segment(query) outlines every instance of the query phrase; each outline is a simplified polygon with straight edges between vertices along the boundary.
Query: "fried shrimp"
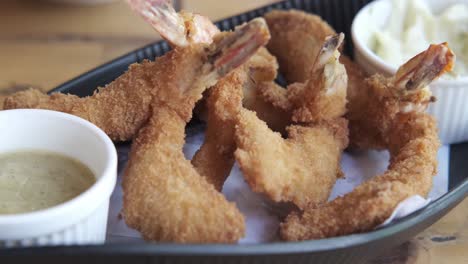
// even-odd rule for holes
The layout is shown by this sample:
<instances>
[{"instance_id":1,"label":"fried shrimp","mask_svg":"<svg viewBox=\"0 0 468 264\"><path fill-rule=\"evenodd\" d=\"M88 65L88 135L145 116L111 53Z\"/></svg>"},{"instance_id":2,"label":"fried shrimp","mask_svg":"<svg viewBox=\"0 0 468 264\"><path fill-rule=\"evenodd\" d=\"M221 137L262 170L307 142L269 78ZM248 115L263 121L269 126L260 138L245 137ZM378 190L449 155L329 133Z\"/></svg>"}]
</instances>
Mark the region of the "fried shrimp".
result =
<instances>
[{"instance_id":1,"label":"fried shrimp","mask_svg":"<svg viewBox=\"0 0 468 264\"><path fill-rule=\"evenodd\" d=\"M265 18L271 30L272 38L268 45L268 49L277 57L280 64L280 70L290 84L286 90L274 83L262 83L258 88L260 97L265 101L271 104L276 108L290 113L289 118L282 118L290 122L309 122L321 119L320 115L328 116L330 111L335 111L335 117L341 116L346 112L345 105L341 103L346 95L347 88L335 91L331 89L314 89L313 87L329 86L344 87L340 84L316 84L325 80L332 82L347 82L347 74L334 74L344 71L342 63L329 64L323 74L318 73L334 51L333 47L339 48L344 36L339 35L324 21L320 17L300 11L294 10L285 11L275 10L266 14ZM312 99L317 96L325 96L328 100ZM333 75L337 78L323 78L325 74ZM333 97L328 94L319 94L324 91L335 94ZM319 56L323 61L316 61ZM337 67L335 70L329 67ZM336 36L330 38L331 34ZM321 54L326 52L330 54Z\"/></svg>"},{"instance_id":2,"label":"fried shrimp","mask_svg":"<svg viewBox=\"0 0 468 264\"><path fill-rule=\"evenodd\" d=\"M234 71L223 79L214 87L207 92L206 101L200 102L196 109L198 116L207 122L207 127L205 141L192 159L192 163L200 174L202 175L220 191L232 168L234 161L235 142L233 138L235 118L242 105L257 112L261 118L267 120L274 127L282 127L275 121L280 120L277 114L284 111L275 108L258 97L256 85L266 81L271 82L276 78L278 65L276 59L263 47L247 61L245 65ZM129 0L129 2L133 9L151 23L156 30L174 47L180 47L200 43L212 43L216 27L209 19L184 11L177 13L168 1Z\"/></svg>"},{"instance_id":3,"label":"fried shrimp","mask_svg":"<svg viewBox=\"0 0 468 264\"><path fill-rule=\"evenodd\" d=\"M265 100L273 105L273 106L289 113L289 120L306 123L343 116L346 112L347 80L346 70L339 60L340 54L338 50L345 36L341 33L333 36L327 37L317 55L309 74L309 79L302 83L294 83L290 85L285 89L272 82L266 83L266 82L259 86L259 93Z\"/></svg>"},{"instance_id":4,"label":"fried shrimp","mask_svg":"<svg viewBox=\"0 0 468 264\"><path fill-rule=\"evenodd\" d=\"M269 51L279 59L281 73L285 76L289 83L305 83L312 80L314 75L315 60L322 48L323 41L329 36L337 34L333 28L319 17L299 10L293 10L285 11L275 10L266 14L265 18L269 26L272 37L268 45ZM275 84L270 82L261 84L258 89L261 98L273 105L278 109L292 109L291 101L287 97L287 91ZM349 97L360 92L359 88L363 82L364 76L349 58L344 55L340 55L340 62L345 66L348 78L347 96ZM329 107L333 105L333 100L329 100ZM316 109L322 109L322 107L317 105ZM305 99L298 97L298 99L305 101ZM305 115L304 109L296 111L302 111ZM321 113L316 110L311 112ZM341 112L344 110L335 109Z\"/></svg>"},{"instance_id":5,"label":"fried shrimp","mask_svg":"<svg viewBox=\"0 0 468 264\"><path fill-rule=\"evenodd\" d=\"M325 205L307 209L302 214L296 213L290 214L281 226L281 237L285 240L300 240L317 239L372 230L390 216L398 203L411 196L418 194L424 197L432 186L432 177L436 170L436 154L439 146L435 122L430 116L420 113L414 113L400 118L405 118L405 123L400 123L395 132L405 133L405 130L420 131L405 141L402 148L395 150L399 153L392 158L392 163L387 172L368 181L354 189L352 192Z\"/></svg>"},{"instance_id":6,"label":"fried shrimp","mask_svg":"<svg viewBox=\"0 0 468 264\"><path fill-rule=\"evenodd\" d=\"M394 77L389 79L376 75L367 78L359 89L359 93L351 93L349 99L349 109L348 118L350 122L350 139L353 147L364 149L383 149L388 147L387 136L388 127L392 125L393 118L397 113L404 112L416 111L427 108L428 103L434 100L429 90L426 85L439 75L444 73L453 63L453 54L444 43L439 45L431 45L426 51L419 54L400 67Z\"/></svg>"},{"instance_id":7,"label":"fried shrimp","mask_svg":"<svg viewBox=\"0 0 468 264\"><path fill-rule=\"evenodd\" d=\"M125 171L123 184L124 198L123 214L127 225L140 231L145 239L153 241L164 241L188 243L233 243L243 236L245 228L243 216L232 203L227 202L223 196L204 178L200 176L183 154L184 134L186 123L190 120L195 103L201 98L204 91L245 61L262 45L268 41L269 35L265 22L261 19L255 19L230 34L225 34L207 48L203 45L192 45L182 48L178 48L163 57L156 60L158 67L153 73L158 82L157 93L152 102L152 115L148 123L138 134L132 147L129 163Z\"/></svg>"},{"instance_id":8,"label":"fried shrimp","mask_svg":"<svg viewBox=\"0 0 468 264\"><path fill-rule=\"evenodd\" d=\"M57 93L50 95L31 89L13 94L5 99L4 109L24 108L39 108L64 112L78 116L92 122L103 130L115 141L124 141L131 140L142 126L147 122L150 115L150 103L154 94L155 85L153 81L154 63L146 61L140 64L134 64L130 66L127 72L105 87L99 89L91 96L82 98L72 95ZM166 1L143 1L131 0L131 4L135 9L146 8L147 20L169 41L177 46L186 46L191 43L206 42L212 42L212 36L220 31L206 18L195 14L185 13L179 16ZM149 10L157 13L153 17Z\"/></svg>"},{"instance_id":9,"label":"fried shrimp","mask_svg":"<svg viewBox=\"0 0 468 264\"><path fill-rule=\"evenodd\" d=\"M415 195L426 196L432 185L432 178L437 169L437 151L440 143L438 137L435 119L424 112L432 97L426 85L439 76L452 68L454 56L445 43L438 45L433 45L403 65L392 78L384 78L376 74L367 80L367 89L365 95L354 99L364 101L359 103L365 107L359 110L361 113L355 113L359 120L350 120L354 125L374 131L375 138L369 146L369 141L361 141L361 135L357 133L355 140L362 143L367 147L384 147L389 149L391 156L390 166L386 172L367 181L349 193L326 204L307 208L301 213L292 213L281 225L281 237L286 240L296 240L317 239L354 233L368 231L376 227L389 217L397 205L406 198Z\"/></svg>"},{"instance_id":10,"label":"fried shrimp","mask_svg":"<svg viewBox=\"0 0 468 264\"><path fill-rule=\"evenodd\" d=\"M283 139L280 134L272 131L252 112L245 110L241 111L236 129L236 141L238 148L235 155L246 180L254 191L263 193L276 202L292 202L300 208L305 208L310 205L319 204L326 201L337 178L342 175L339 165L342 152L348 143L347 121L341 117L345 113L347 80L344 68L339 62L339 54L338 49L343 39L343 34L327 38L315 60L313 69L312 79L302 84L296 84L286 90L279 88L287 92L274 94L284 102L284 110L290 114L290 120L303 123L303 125L292 125L286 128L288 139Z\"/></svg>"}]
</instances>

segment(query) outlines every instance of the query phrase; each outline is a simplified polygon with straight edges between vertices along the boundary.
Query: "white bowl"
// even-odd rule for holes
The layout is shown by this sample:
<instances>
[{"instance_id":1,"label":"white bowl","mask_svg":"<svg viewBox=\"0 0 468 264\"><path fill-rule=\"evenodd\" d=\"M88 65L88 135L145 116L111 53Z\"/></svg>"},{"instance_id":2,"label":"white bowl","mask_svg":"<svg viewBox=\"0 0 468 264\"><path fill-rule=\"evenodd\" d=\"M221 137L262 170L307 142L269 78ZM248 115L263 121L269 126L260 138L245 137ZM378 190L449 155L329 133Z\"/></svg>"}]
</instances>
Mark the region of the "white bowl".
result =
<instances>
[{"instance_id":1,"label":"white bowl","mask_svg":"<svg viewBox=\"0 0 468 264\"><path fill-rule=\"evenodd\" d=\"M117 155L115 147L107 135L96 126L85 120L71 115L58 112L45 110L20 109L0 111L0 153L26 149L43 150L60 153L79 160L90 168L97 178L95 183L86 191L74 198L64 203L43 210L13 215L0 215L0 247L87 244L96 244L105 242L106 229L110 196L116 184L117 172Z\"/></svg>"},{"instance_id":2,"label":"white bowl","mask_svg":"<svg viewBox=\"0 0 468 264\"><path fill-rule=\"evenodd\" d=\"M434 116L438 122L440 140L445 144L449 144L466 141L468 140L468 107L466 103L468 100L468 76L463 76L454 80L440 79L433 82L430 86L432 92L438 101L429 105L428 112ZM397 68L390 65L374 53L368 45L373 32L370 32L368 24L371 24L378 29L383 28L386 24L392 11L392 1L388 0L378 0L369 4L359 11L354 19L351 30L355 60L363 69L368 75L380 73L386 76L391 76L396 72ZM425 0L434 12L438 12L453 4L462 2L468 4L468 0L449 0L445 1L435 0Z\"/></svg>"}]
</instances>

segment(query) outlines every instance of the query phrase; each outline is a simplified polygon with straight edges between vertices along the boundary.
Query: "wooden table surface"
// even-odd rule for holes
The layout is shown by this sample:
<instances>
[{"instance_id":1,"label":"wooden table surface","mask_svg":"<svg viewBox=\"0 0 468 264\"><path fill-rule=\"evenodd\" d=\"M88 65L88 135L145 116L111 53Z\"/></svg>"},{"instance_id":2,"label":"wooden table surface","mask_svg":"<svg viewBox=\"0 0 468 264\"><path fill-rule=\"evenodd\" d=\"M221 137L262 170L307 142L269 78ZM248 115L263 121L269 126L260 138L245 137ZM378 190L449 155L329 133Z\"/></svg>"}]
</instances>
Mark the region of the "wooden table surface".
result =
<instances>
[{"instance_id":1,"label":"wooden table surface","mask_svg":"<svg viewBox=\"0 0 468 264\"><path fill-rule=\"evenodd\" d=\"M118 56L159 39L158 35L141 19L130 11L126 4L118 1L114 3L96 6L76 6L53 4L35 0L2 0L0 6L0 95L32 87L47 91L59 84ZM468 263L468 199L466 199L446 216L416 237L373 261L371 263ZM193 1L180 1L181 6L188 10L195 10L216 19L247 10L273 1L269 0L253 1L241 0L220 2L215 0Z\"/></svg>"}]
</instances>

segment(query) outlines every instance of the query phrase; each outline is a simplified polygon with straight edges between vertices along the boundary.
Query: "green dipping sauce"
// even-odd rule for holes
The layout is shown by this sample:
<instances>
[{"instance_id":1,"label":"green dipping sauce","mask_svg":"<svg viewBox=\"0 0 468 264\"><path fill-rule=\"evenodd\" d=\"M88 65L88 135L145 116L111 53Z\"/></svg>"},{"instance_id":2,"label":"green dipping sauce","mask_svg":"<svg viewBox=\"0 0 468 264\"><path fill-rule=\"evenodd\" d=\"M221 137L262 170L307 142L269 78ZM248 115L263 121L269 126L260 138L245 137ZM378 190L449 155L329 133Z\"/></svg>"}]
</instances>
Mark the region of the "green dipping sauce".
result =
<instances>
[{"instance_id":1,"label":"green dipping sauce","mask_svg":"<svg viewBox=\"0 0 468 264\"><path fill-rule=\"evenodd\" d=\"M96 182L96 178L90 169L79 161L61 154L42 151L19 151L0 154L0 214L15 214L35 211L51 207L67 201L81 194Z\"/></svg>"}]
</instances>

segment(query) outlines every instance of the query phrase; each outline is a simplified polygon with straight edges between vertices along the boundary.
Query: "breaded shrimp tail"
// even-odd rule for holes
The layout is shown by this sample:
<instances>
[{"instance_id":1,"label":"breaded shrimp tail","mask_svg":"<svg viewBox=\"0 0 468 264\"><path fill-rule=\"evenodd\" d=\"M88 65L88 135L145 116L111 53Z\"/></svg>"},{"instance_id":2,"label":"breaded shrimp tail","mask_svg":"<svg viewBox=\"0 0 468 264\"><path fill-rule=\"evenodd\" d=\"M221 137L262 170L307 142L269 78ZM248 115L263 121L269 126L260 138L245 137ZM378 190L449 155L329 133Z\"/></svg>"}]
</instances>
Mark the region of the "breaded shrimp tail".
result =
<instances>
[{"instance_id":1,"label":"breaded shrimp tail","mask_svg":"<svg viewBox=\"0 0 468 264\"><path fill-rule=\"evenodd\" d=\"M182 11L181 13L177 13L169 0L127 0L127 2L134 11L140 15L170 44L174 47L182 47L199 43L211 43L215 35L219 33L219 29L206 17L200 15Z\"/></svg>"},{"instance_id":2,"label":"breaded shrimp tail","mask_svg":"<svg viewBox=\"0 0 468 264\"><path fill-rule=\"evenodd\" d=\"M148 123L139 133L132 148L128 165L125 171L123 184L124 198L123 215L127 225L138 230L146 240L188 243L233 243L243 236L245 228L243 216L232 203L227 202L223 196L205 178L201 176L184 156L182 150L184 143L184 132L186 124L190 119L196 102L201 98L204 91L244 62L262 45L266 44L269 37L266 25L262 19L256 19L232 32L215 40L209 47L194 45L176 49L162 58L171 58L164 66L165 73L161 75L157 92L151 105L153 113Z\"/></svg>"},{"instance_id":3,"label":"breaded shrimp tail","mask_svg":"<svg viewBox=\"0 0 468 264\"><path fill-rule=\"evenodd\" d=\"M350 122L350 140L352 147L356 148L365 149L371 148L376 149L384 149L388 147L387 135L396 114L402 112L421 111L425 109L434 99L426 85L431 81L452 68L453 65L454 55L444 42L443 44L432 45L425 51L421 53L400 67L394 77L390 78L385 78L379 75L375 75L367 78L361 87L359 87L359 92L353 91L349 97L349 112L347 116Z\"/></svg>"},{"instance_id":4,"label":"breaded shrimp tail","mask_svg":"<svg viewBox=\"0 0 468 264\"><path fill-rule=\"evenodd\" d=\"M286 240L296 240L317 239L354 233L368 231L376 227L389 217L397 205L406 198L415 195L427 196L432 184L432 179L437 169L437 151L440 143L438 137L435 119L423 112L432 97L426 85L441 74L451 69L454 56L445 43L438 45L433 45L401 67L393 78L386 79L376 75L368 81L368 92L359 104L364 106L362 115L355 115L361 119L349 121L373 130L378 137L372 141L360 141L361 135L356 135L355 142L371 143L375 146L381 146L389 149L391 156L390 166L384 174L370 179L349 193L326 204L305 209L303 213L292 213L281 226L281 237Z\"/></svg>"},{"instance_id":5,"label":"breaded shrimp tail","mask_svg":"<svg viewBox=\"0 0 468 264\"><path fill-rule=\"evenodd\" d=\"M313 64L321 48L323 42L327 36L337 34L330 25L329 25L318 16L297 10L289 10L287 11L275 10L268 13L264 16L270 29L272 37L267 46L269 51L278 58L280 66L280 70L289 83L300 82L304 82L310 79L310 74L313 70Z\"/></svg>"},{"instance_id":6,"label":"breaded shrimp tail","mask_svg":"<svg viewBox=\"0 0 468 264\"><path fill-rule=\"evenodd\" d=\"M326 38L315 60L309 80L305 83L296 83L288 86L287 95L293 109L292 114L292 120L296 122L312 122L341 117L346 113L347 80L347 74L345 68L339 61L340 53L338 49L341 45L344 39L344 34L340 33Z\"/></svg>"},{"instance_id":7,"label":"breaded shrimp tail","mask_svg":"<svg viewBox=\"0 0 468 264\"><path fill-rule=\"evenodd\" d=\"M289 85L286 90L272 82L268 83L264 83L259 86L259 93L264 100L270 103L275 107L290 113L290 121L305 123L340 117L346 113L347 79L346 71L343 65L339 61L340 54L338 50L342 43L345 35L341 33L332 36L326 37L313 62L309 63L312 65L311 70L306 81L302 83L296 83Z\"/></svg>"}]
</instances>

